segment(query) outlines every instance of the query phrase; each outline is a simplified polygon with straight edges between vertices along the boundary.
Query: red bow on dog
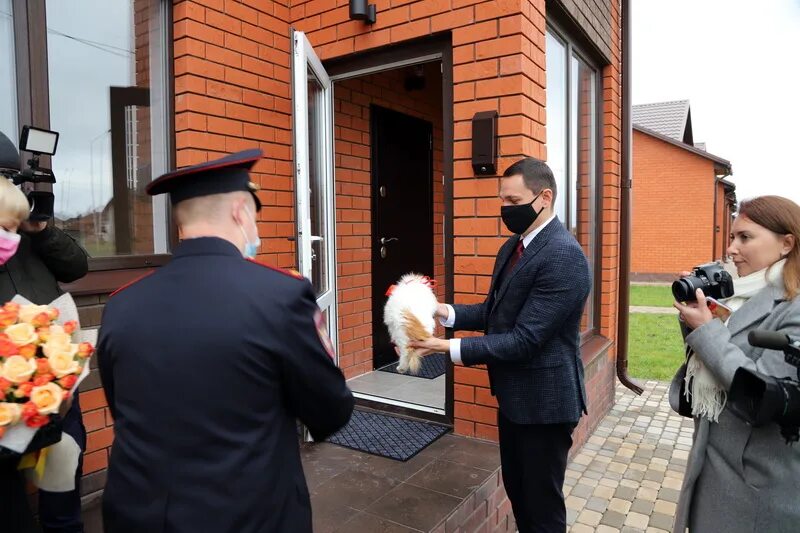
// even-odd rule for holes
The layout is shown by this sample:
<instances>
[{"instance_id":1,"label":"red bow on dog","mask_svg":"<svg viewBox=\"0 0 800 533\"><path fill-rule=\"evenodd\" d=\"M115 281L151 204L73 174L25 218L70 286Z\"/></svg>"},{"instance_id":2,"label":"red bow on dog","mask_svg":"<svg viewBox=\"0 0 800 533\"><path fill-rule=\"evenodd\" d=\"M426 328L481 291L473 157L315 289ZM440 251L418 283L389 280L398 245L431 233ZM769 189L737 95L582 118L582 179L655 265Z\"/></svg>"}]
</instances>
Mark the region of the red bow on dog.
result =
<instances>
[{"instance_id":1,"label":"red bow on dog","mask_svg":"<svg viewBox=\"0 0 800 533\"><path fill-rule=\"evenodd\" d=\"M422 276L421 279L425 285L427 285L430 289L434 290L437 284L436 280L432 279L427 276ZM389 297L393 292L397 284L393 284L386 290L385 296Z\"/></svg>"}]
</instances>

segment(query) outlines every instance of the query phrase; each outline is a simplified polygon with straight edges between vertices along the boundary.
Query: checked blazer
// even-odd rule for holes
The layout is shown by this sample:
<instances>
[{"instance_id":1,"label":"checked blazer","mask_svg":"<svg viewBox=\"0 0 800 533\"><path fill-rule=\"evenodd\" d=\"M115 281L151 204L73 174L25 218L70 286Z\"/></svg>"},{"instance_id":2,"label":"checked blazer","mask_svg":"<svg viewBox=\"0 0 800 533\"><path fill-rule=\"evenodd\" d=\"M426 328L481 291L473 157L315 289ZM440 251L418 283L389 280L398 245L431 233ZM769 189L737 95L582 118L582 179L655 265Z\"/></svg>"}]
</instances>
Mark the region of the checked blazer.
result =
<instances>
[{"instance_id":1,"label":"checked blazer","mask_svg":"<svg viewBox=\"0 0 800 533\"><path fill-rule=\"evenodd\" d=\"M497 399L501 413L515 424L553 424L577 422L586 410L586 397L583 366L580 354L580 321L591 286L591 278L586 257L577 241L556 217L548 223L526 248L512 271L503 277L502 273L520 237L515 235L507 240L498 252L493 272L491 288L484 302L471 305L454 305L455 315L454 330L485 331L485 336L465 338L461 340L461 358L465 365L487 364L492 392Z\"/></svg>"}]
</instances>

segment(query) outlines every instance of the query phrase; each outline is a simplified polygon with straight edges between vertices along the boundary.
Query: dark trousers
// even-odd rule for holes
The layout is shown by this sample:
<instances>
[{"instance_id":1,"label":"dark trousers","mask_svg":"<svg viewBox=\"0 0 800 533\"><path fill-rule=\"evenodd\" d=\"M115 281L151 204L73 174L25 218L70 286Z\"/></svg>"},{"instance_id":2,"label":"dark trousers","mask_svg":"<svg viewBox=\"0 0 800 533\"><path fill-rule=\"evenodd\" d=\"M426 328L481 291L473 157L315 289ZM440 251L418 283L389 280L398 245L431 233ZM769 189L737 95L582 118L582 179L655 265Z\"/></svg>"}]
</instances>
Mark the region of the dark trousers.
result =
<instances>
[{"instance_id":1,"label":"dark trousers","mask_svg":"<svg viewBox=\"0 0 800 533\"><path fill-rule=\"evenodd\" d=\"M541 425L522 425L513 423L499 413L498 420L502 474L506 492L510 500L519 533L563 533L566 529L566 509L562 491L569 450L572 444L572 433L576 423Z\"/></svg>"},{"instance_id":2,"label":"dark trousers","mask_svg":"<svg viewBox=\"0 0 800 533\"><path fill-rule=\"evenodd\" d=\"M81 515L81 505L80 484L83 456L81 455L76 473L76 486L74 490L67 492L57 492L39 491L39 519L44 533L83 533L83 525ZM63 421L64 427L63 431L73 437L83 452L86 447L86 433L83 425L78 396L77 392L70 409L65 416Z\"/></svg>"}]
</instances>

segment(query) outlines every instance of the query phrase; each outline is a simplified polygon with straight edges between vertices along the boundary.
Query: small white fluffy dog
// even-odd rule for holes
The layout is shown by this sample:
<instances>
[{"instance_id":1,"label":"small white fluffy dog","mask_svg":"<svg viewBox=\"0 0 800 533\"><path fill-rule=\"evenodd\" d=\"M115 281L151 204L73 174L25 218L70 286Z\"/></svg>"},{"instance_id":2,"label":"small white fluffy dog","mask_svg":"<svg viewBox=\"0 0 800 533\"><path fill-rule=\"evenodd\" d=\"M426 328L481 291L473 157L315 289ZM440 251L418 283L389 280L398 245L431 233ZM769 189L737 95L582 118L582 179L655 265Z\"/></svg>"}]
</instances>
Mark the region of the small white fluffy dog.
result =
<instances>
[{"instance_id":1,"label":"small white fluffy dog","mask_svg":"<svg viewBox=\"0 0 800 533\"><path fill-rule=\"evenodd\" d=\"M423 340L432 336L435 328L435 321L433 317L437 304L437 299L433 291L434 282L429 277L414 273L410 273L405 275L386 292L389 297L384 310L384 322L388 329L392 342L397 346L400 358L397 370L402 373L409 371L413 374L418 373L422 358L417 351L408 348L408 343L413 340Z\"/></svg>"}]
</instances>

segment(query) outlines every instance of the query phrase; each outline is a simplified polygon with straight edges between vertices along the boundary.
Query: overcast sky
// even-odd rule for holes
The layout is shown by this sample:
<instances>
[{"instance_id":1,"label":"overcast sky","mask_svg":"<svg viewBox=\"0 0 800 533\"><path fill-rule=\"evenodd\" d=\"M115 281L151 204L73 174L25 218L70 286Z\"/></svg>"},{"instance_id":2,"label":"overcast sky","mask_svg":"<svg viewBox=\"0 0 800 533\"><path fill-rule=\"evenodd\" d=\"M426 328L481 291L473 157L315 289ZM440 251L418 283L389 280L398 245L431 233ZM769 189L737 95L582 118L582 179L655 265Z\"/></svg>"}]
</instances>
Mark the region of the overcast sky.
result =
<instances>
[{"instance_id":1,"label":"overcast sky","mask_svg":"<svg viewBox=\"0 0 800 533\"><path fill-rule=\"evenodd\" d=\"M632 5L633 104L690 99L694 142L707 142L707 151L731 161L734 173L728 180L736 183L738 200L764 194L780 194L800 203L800 134L800 58L800 0L767 0L759 2L740 0L633 0Z\"/></svg>"}]
</instances>

